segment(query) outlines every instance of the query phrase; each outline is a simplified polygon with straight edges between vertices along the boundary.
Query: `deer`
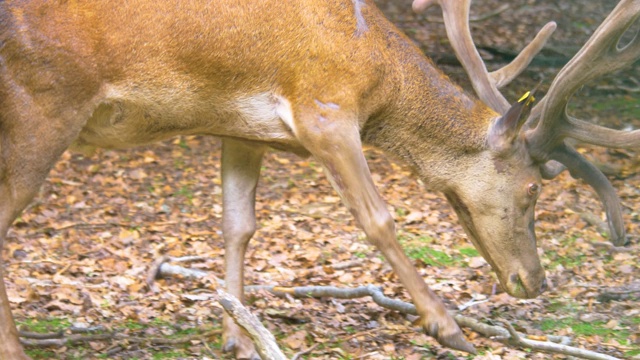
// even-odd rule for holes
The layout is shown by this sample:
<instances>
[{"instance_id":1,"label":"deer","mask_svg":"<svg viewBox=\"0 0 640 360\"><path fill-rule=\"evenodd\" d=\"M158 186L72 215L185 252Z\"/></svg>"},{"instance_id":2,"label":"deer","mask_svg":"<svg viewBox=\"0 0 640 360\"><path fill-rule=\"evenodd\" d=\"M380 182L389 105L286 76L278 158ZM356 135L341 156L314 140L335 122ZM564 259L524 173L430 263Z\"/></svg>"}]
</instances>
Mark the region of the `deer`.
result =
<instances>
[{"instance_id":1,"label":"deer","mask_svg":"<svg viewBox=\"0 0 640 360\"><path fill-rule=\"evenodd\" d=\"M619 246L626 241L622 209L614 188L606 177L570 144L569 140L606 147L640 148L640 132L605 128L568 115L565 109L573 93L587 82L628 65L640 58L640 41L635 39L622 47L620 38L640 15L640 0L622 0L586 43L553 80L545 97L534 103L531 93L510 102L498 90L521 73L551 35L557 24L547 23L511 64L489 73L473 42L469 28L470 0L414 0L413 7L418 11L439 3L451 44L471 79L478 98L468 94L441 72L410 39L389 22L371 0L229 1L201 1L133 0L116 4L104 0L51 2L42 0L0 1L0 249L12 223L32 200L53 165L66 149L122 148L152 143L178 135L211 135L222 139L221 167L226 291L242 300L245 250L256 229L255 196L263 156L269 148L312 157L322 166L332 185L370 242L382 252L415 304L422 329L444 346L474 354L475 350L435 293L427 286L397 241L394 221L374 184L361 145L376 147L410 166L431 191L443 192L470 240L491 266L505 291L519 299L539 296L547 286L536 248L534 210L544 179L552 179L565 169L591 186L599 196L607 216L612 241ZM3 280L0 284L0 360L28 359L20 343ZM251 342L226 315L223 320L223 347L239 359L260 358Z\"/></svg>"}]
</instances>

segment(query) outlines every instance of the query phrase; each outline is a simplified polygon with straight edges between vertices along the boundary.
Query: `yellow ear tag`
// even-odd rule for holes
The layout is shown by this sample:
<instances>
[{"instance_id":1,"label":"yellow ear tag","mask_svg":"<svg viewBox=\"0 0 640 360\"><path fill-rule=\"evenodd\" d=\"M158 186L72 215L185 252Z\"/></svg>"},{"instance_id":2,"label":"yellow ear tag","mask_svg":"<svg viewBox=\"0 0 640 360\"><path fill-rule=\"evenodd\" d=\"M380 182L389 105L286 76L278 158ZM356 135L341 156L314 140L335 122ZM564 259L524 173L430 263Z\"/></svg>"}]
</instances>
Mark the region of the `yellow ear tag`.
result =
<instances>
[{"instance_id":1,"label":"yellow ear tag","mask_svg":"<svg viewBox=\"0 0 640 360\"><path fill-rule=\"evenodd\" d=\"M527 106L536 100L535 99L532 95L531 97L531 91L527 91L518 101L519 103L524 101L526 100L525 106Z\"/></svg>"}]
</instances>

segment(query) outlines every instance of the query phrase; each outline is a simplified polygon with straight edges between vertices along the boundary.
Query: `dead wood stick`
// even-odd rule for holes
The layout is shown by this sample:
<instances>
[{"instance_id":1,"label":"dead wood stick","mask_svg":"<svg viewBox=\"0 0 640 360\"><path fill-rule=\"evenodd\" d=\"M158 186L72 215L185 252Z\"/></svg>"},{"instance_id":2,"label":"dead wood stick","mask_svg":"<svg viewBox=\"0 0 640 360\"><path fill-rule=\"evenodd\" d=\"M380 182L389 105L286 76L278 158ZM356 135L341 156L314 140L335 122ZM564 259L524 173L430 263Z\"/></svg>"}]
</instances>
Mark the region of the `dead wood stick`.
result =
<instances>
[{"instance_id":1,"label":"dead wood stick","mask_svg":"<svg viewBox=\"0 0 640 360\"><path fill-rule=\"evenodd\" d=\"M147 286L151 292L156 293L160 291L155 284L155 280L157 277L159 272L159 268L164 264L166 260L166 256L162 256L155 260L147 274L146 282Z\"/></svg>"},{"instance_id":2,"label":"dead wood stick","mask_svg":"<svg viewBox=\"0 0 640 360\"><path fill-rule=\"evenodd\" d=\"M609 234L609 229L607 224L598 216L590 212L580 212L579 217L590 225L595 227L597 231L601 234Z\"/></svg>"},{"instance_id":3,"label":"dead wood stick","mask_svg":"<svg viewBox=\"0 0 640 360\"><path fill-rule=\"evenodd\" d=\"M592 351L569 346L571 339L561 336L546 336L547 341L542 341L527 339L525 334L519 334L517 339L504 327L485 324L475 319L458 314L452 313L457 323L462 327L467 327L478 333L490 338L494 338L513 346L517 346L543 352L563 354L586 359L611 360L618 358ZM399 300L386 297L380 288L371 285L348 289L329 286L318 286L296 287L291 288L274 286L245 287L245 290L250 291L256 288L270 292L278 296L287 294L297 297L311 297L315 298L328 297L347 299L360 298L370 296L374 302L383 307L407 314L418 315L414 305ZM198 270L187 269L179 272L183 277L200 278L208 273ZM163 273L164 265L159 268L159 276L170 276L177 273L174 266L170 266L171 272Z\"/></svg>"},{"instance_id":4,"label":"dead wood stick","mask_svg":"<svg viewBox=\"0 0 640 360\"><path fill-rule=\"evenodd\" d=\"M588 350L574 347L568 345L569 339L565 337L546 336L548 341L542 341L527 339L525 335L517 333L510 324L506 329L502 327L489 325L481 323L475 319L456 314L452 314L459 326L468 327L481 334L507 343L511 345L545 352L562 354L586 359L599 360L614 360L618 358ZM314 286L290 288L274 287L272 291L275 294L284 293L299 297L330 297L350 299L367 296L371 296L374 302L384 307L409 314L418 315L414 305L398 300L389 298L384 295L381 289L372 285L368 285L351 289L337 288L329 286Z\"/></svg>"},{"instance_id":5,"label":"dead wood stick","mask_svg":"<svg viewBox=\"0 0 640 360\"><path fill-rule=\"evenodd\" d=\"M208 338L214 335L220 334L221 330L215 329L199 334L195 334L173 339L154 337L138 337L120 333L110 332L98 334L84 335L79 335L73 334L68 336L52 337L53 334L41 334L26 332L20 332L21 339L20 340L23 345L31 346L50 347L61 347L75 344L95 341L114 340L125 340L131 343L146 343L156 345L177 345L190 342L196 340Z\"/></svg>"},{"instance_id":6,"label":"dead wood stick","mask_svg":"<svg viewBox=\"0 0 640 360\"><path fill-rule=\"evenodd\" d=\"M19 332L19 336L22 337L33 339L39 339L41 340L46 339L59 339L64 337L64 333L63 331L59 331L54 333L39 333L20 330Z\"/></svg>"},{"instance_id":7,"label":"dead wood stick","mask_svg":"<svg viewBox=\"0 0 640 360\"><path fill-rule=\"evenodd\" d=\"M183 262L181 263L190 262L195 262L206 261L212 258L209 257L201 256L194 255L196 256L171 257L168 258L168 261L173 262Z\"/></svg>"},{"instance_id":8,"label":"dead wood stick","mask_svg":"<svg viewBox=\"0 0 640 360\"><path fill-rule=\"evenodd\" d=\"M279 348L274 337L260 322L257 317L252 314L242 305L238 299L222 290L218 288L217 292L220 299L219 301L226 313L233 318L236 323L245 330L254 343L258 352L263 360L285 360L287 359Z\"/></svg>"},{"instance_id":9,"label":"dead wood stick","mask_svg":"<svg viewBox=\"0 0 640 360\"><path fill-rule=\"evenodd\" d=\"M176 258L162 256L154 261L148 272L147 282L150 288L152 288L152 283L156 278L166 276L174 276L176 275L187 278L200 278L206 275L206 272L202 270L186 268L181 266L168 264L171 262L180 262L205 261L209 258L197 256L188 256ZM332 264L327 266L335 270L341 270L362 265L363 261L359 259ZM323 266L318 266L312 269L318 271L324 268ZM222 279L218 283L223 284Z\"/></svg>"},{"instance_id":10,"label":"dead wood stick","mask_svg":"<svg viewBox=\"0 0 640 360\"><path fill-rule=\"evenodd\" d=\"M61 347L85 342L89 342L103 340L111 340L117 338L117 335L113 333L96 334L88 335L73 335L56 338L29 338L29 334L20 333L21 337L20 341L24 345L29 346L52 347Z\"/></svg>"},{"instance_id":11,"label":"dead wood stick","mask_svg":"<svg viewBox=\"0 0 640 360\"><path fill-rule=\"evenodd\" d=\"M592 360L617 360L618 358L611 356L561 344L556 344L548 342L534 340L523 338L518 334L510 323L505 322L505 326L506 326L510 336L508 342L516 346L535 348L547 352L559 353L575 357Z\"/></svg>"},{"instance_id":12,"label":"dead wood stick","mask_svg":"<svg viewBox=\"0 0 640 360\"><path fill-rule=\"evenodd\" d=\"M616 246L610 243L606 242L599 242L595 241L590 244L594 247L599 247L604 248L611 254L626 252L632 252L637 251L637 247L628 247Z\"/></svg>"},{"instance_id":13,"label":"dead wood stick","mask_svg":"<svg viewBox=\"0 0 640 360\"><path fill-rule=\"evenodd\" d=\"M301 356L306 355L310 353L317 347L322 343L317 342L319 343L317 343L310 347L305 350L300 351L294 355L291 359L292 360L298 360Z\"/></svg>"}]
</instances>

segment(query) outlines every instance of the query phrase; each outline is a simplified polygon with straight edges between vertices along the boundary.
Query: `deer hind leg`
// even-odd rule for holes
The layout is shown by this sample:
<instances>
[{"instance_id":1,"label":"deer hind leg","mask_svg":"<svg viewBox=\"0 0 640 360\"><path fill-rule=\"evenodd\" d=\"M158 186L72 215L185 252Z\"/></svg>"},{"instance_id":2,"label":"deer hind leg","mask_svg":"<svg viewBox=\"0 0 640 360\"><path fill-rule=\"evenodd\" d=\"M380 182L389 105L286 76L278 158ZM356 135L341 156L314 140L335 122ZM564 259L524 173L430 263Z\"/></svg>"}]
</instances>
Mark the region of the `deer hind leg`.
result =
<instances>
[{"instance_id":1,"label":"deer hind leg","mask_svg":"<svg viewBox=\"0 0 640 360\"><path fill-rule=\"evenodd\" d=\"M66 121L62 118L46 118L26 95L4 95L0 102L0 254L10 225L36 194L54 163L80 132L81 125L76 121ZM4 261L0 255L0 327L0 360L9 360L28 359L20 344L7 295L4 282L3 265Z\"/></svg>"},{"instance_id":2,"label":"deer hind leg","mask_svg":"<svg viewBox=\"0 0 640 360\"><path fill-rule=\"evenodd\" d=\"M244 257L247 245L256 230L255 209L255 193L260 172L261 163L265 148L255 146L232 139L224 139L222 149L223 222L223 234L225 245L225 274L226 290L243 302L244 288L243 277ZM233 321L230 317L225 314L223 338L225 351L234 351L237 359L260 359L251 341Z\"/></svg>"},{"instance_id":3,"label":"deer hind leg","mask_svg":"<svg viewBox=\"0 0 640 360\"><path fill-rule=\"evenodd\" d=\"M421 318L422 326L428 334L434 337L442 344L448 347L468 352L475 352L473 346L466 341L458 325L448 313L440 299L430 290L403 251L396 238L394 221L374 184L363 153L356 118L347 114L339 114L336 109L333 114L325 109L319 109L318 114L309 114L295 123L298 138L312 154L323 166L333 186L366 234L370 242L382 252L411 296Z\"/></svg>"}]
</instances>

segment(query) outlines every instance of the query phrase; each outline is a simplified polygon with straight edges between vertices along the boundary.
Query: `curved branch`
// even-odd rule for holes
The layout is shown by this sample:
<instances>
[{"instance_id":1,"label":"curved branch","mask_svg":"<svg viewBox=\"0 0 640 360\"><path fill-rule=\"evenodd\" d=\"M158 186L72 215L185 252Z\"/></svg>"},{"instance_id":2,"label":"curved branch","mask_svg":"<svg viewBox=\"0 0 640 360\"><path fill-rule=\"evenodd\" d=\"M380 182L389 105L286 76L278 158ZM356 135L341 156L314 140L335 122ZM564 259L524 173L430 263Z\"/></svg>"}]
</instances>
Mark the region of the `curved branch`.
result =
<instances>
[{"instance_id":1,"label":"curved branch","mask_svg":"<svg viewBox=\"0 0 640 360\"><path fill-rule=\"evenodd\" d=\"M459 326L469 328L486 337L502 341L508 344L539 351L564 354L587 359L604 360L613 360L617 358L587 350L569 346L571 342L570 338L563 336L545 336L546 341L529 339L523 334L516 333L519 340L515 340L509 330L499 326L488 325L477 320L457 313L451 313ZM373 285L367 285L354 288L340 288L332 286L279 287L275 286L261 286L255 287L249 286L245 287L245 291L266 291L278 296L283 296L287 295L302 298L309 297L318 298L327 297L345 299L360 298L370 296L375 303L385 308L406 314L417 315L416 307L412 304L385 296L381 288ZM211 275L202 275L202 272L181 271L177 272L173 271L167 275L162 272L165 267L160 267L160 276L180 274L187 277L199 278Z\"/></svg>"},{"instance_id":2,"label":"curved branch","mask_svg":"<svg viewBox=\"0 0 640 360\"><path fill-rule=\"evenodd\" d=\"M614 360L619 359L612 356L570 346L566 337L555 337L547 336L547 341L542 341L529 339L523 334L517 333L510 325L506 328L484 324L475 319L456 314L452 314L457 323L462 327L467 327L483 335L512 345L550 353L558 353L593 360ZM372 285L368 285L350 289L339 288L330 286L314 286L287 288L273 287L273 294L288 294L300 297L331 297L352 299L358 297L371 296L375 303L383 307L414 315L418 314L413 304L386 297L380 288Z\"/></svg>"},{"instance_id":3,"label":"curved branch","mask_svg":"<svg viewBox=\"0 0 640 360\"><path fill-rule=\"evenodd\" d=\"M225 311L234 321L237 324L245 330L252 340L261 358L267 360L286 360L285 356L280 349L277 344L274 336L262 325L257 317L249 312L242 304L239 300L230 294L218 288L217 293L220 299L219 301Z\"/></svg>"}]
</instances>

